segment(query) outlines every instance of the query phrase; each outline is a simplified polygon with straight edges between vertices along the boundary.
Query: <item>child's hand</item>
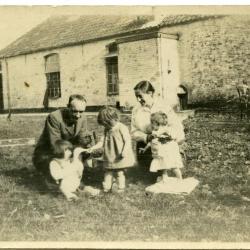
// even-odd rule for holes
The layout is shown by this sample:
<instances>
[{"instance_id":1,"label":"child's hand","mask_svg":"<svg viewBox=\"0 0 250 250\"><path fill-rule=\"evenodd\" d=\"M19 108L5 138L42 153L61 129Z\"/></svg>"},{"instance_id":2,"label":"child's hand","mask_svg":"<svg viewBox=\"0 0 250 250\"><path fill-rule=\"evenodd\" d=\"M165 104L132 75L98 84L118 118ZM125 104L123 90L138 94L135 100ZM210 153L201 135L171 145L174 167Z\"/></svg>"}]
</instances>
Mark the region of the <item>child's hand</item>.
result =
<instances>
[{"instance_id":1,"label":"child's hand","mask_svg":"<svg viewBox=\"0 0 250 250\"><path fill-rule=\"evenodd\" d=\"M147 143L150 142L158 136L154 134L148 134L147 137Z\"/></svg>"},{"instance_id":2,"label":"child's hand","mask_svg":"<svg viewBox=\"0 0 250 250\"><path fill-rule=\"evenodd\" d=\"M56 184L60 185L59 184L61 183L62 179L57 179L59 180L55 180Z\"/></svg>"},{"instance_id":3,"label":"child's hand","mask_svg":"<svg viewBox=\"0 0 250 250\"><path fill-rule=\"evenodd\" d=\"M163 143L163 144L167 142L172 140L172 137L169 135L165 133L166 134L163 134L159 136L158 137L159 142Z\"/></svg>"},{"instance_id":4,"label":"child's hand","mask_svg":"<svg viewBox=\"0 0 250 250\"><path fill-rule=\"evenodd\" d=\"M144 154L146 150L146 148L139 148L139 154Z\"/></svg>"},{"instance_id":5,"label":"child's hand","mask_svg":"<svg viewBox=\"0 0 250 250\"><path fill-rule=\"evenodd\" d=\"M87 159L90 155L90 153L88 153L88 149L85 149L81 147L78 147L74 149L74 159L80 159L78 160L82 159L80 160Z\"/></svg>"},{"instance_id":6,"label":"child's hand","mask_svg":"<svg viewBox=\"0 0 250 250\"><path fill-rule=\"evenodd\" d=\"M92 157L97 158L102 156L103 154L103 148L98 148L100 149L96 149L92 150L91 155Z\"/></svg>"},{"instance_id":7,"label":"child's hand","mask_svg":"<svg viewBox=\"0 0 250 250\"><path fill-rule=\"evenodd\" d=\"M85 149L80 147L76 147L74 150L74 155L79 155L83 152L87 150Z\"/></svg>"},{"instance_id":8,"label":"child's hand","mask_svg":"<svg viewBox=\"0 0 250 250\"><path fill-rule=\"evenodd\" d=\"M85 151L90 154L93 152L93 149L91 148L89 148Z\"/></svg>"},{"instance_id":9,"label":"child's hand","mask_svg":"<svg viewBox=\"0 0 250 250\"><path fill-rule=\"evenodd\" d=\"M118 155L115 161L119 161L123 159L124 158L121 153L120 155Z\"/></svg>"}]
</instances>

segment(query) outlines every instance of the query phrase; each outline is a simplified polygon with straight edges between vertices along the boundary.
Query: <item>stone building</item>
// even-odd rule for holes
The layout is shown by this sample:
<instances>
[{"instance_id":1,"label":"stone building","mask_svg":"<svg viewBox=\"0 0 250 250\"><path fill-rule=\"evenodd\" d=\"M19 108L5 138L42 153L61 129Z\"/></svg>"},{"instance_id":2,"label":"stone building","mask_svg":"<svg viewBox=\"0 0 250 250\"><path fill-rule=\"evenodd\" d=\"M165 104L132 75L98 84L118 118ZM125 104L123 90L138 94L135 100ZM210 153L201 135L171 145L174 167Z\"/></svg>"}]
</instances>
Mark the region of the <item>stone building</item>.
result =
<instances>
[{"instance_id":1,"label":"stone building","mask_svg":"<svg viewBox=\"0 0 250 250\"><path fill-rule=\"evenodd\" d=\"M217 16L207 15L188 15L162 16L158 18L151 16L98 16L60 16L51 18L36 27L15 41L0 52L1 63L0 72L0 109L5 110L10 108L18 110L29 109L41 110L41 109L65 106L70 94L75 93L85 94L88 101L88 109L106 104L129 108L135 104L135 98L133 94L133 88L136 83L142 80L149 80L155 85L157 95L161 96L171 105L175 106L179 104L178 93L178 85L188 92L188 103L193 106L225 101L232 96L236 95L235 84L248 79L250 75L250 16L236 15Z\"/></svg>"}]
</instances>

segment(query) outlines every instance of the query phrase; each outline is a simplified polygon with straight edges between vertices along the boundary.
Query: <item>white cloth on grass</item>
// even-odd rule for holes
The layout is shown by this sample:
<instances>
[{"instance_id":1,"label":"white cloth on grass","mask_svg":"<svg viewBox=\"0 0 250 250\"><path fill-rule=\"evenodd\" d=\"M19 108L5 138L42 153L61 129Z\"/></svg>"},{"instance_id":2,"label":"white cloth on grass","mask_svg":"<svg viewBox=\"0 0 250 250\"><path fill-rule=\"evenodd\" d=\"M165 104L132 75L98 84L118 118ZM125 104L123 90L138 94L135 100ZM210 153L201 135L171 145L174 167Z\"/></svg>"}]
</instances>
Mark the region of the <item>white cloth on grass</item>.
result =
<instances>
[{"instance_id":1,"label":"white cloth on grass","mask_svg":"<svg viewBox=\"0 0 250 250\"><path fill-rule=\"evenodd\" d=\"M184 179L180 179L173 177L168 177L167 181L165 182L161 181L149 186L145 189L146 192L155 193L160 193L179 194L190 194L196 187L199 183L199 181L193 177L186 178Z\"/></svg>"}]
</instances>

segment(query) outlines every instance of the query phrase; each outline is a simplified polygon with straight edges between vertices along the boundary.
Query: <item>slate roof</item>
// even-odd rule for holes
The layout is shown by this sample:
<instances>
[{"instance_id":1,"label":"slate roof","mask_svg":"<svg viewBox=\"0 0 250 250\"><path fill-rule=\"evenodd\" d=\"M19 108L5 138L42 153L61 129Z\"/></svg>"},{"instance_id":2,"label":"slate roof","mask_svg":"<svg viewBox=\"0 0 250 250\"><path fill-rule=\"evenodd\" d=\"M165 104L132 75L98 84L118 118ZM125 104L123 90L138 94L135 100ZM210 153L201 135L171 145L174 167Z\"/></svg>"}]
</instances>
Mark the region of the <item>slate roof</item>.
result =
<instances>
[{"instance_id":1,"label":"slate roof","mask_svg":"<svg viewBox=\"0 0 250 250\"><path fill-rule=\"evenodd\" d=\"M160 21L154 21L154 16L150 15L142 16L133 16L125 15L127 16L109 15L87 15L83 16L55 16L50 18L19 38L8 46L0 51L0 58L6 57L10 57L37 52L40 51L63 47L80 44L92 41L96 39L103 39L109 37L129 34L133 32L139 32L143 30L158 28L162 26L168 26L201 20L205 18L209 18L212 16L192 15L182 15L166 16Z\"/></svg>"},{"instance_id":2,"label":"slate roof","mask_svg":"<svg viewBox=\"0 0 250 250\"><path fill-rule=\"evenodd\" d=\"M221 16L209 15L169 15L164 18L160 24L160 26L174 26L180 24L188 23L198 21L207 19L212 18L216 18Z\"/></svg>"}]
</instances>

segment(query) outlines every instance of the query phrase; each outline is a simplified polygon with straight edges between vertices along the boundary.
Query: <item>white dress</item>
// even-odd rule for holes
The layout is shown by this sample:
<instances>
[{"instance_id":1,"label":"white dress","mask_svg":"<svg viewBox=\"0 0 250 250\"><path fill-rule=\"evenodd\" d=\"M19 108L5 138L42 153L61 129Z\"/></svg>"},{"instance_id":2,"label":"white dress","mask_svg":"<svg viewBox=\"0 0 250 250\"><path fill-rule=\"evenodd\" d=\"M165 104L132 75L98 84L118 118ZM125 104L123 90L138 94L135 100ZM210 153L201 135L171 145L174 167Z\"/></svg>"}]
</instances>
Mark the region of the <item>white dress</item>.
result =
<instances>
[{"instance_id":1,"label":"white dress","mask_svg":"<svg viewBox=\"0 0 250 250\"><path fill-rule=\"evenodd\" d=\"M183 164L181 155L179 150L179 146L176 140L173 135L171 135L171 128L167 126L163 128L163 129L153 133L160 135L161 134L165 131L174 139L170 141L163 144L158 140L158 138L153 139L151 143L151 148L153 159L150 166L150 171L152 172L156 172L159 170L168 169L179 168L183 168Z\"/></svg>"},{"instance_id":2,"label":"white dress","mask_svg":"<svg viewBox=\"0 0 250 250\"><path fill-rule=\"evenodd\" d=\"M50 173L53 179L58 183L60 179L60 189L64 195L68 198L70 198L71 197L73 192L75 192L80 185L81 180L84 167L82 163L79 158L80 153L84 150L80 148L76 148L74 151L74 156L72 160L54 159L50 162Z\"/></svg>"}]
</instances>

